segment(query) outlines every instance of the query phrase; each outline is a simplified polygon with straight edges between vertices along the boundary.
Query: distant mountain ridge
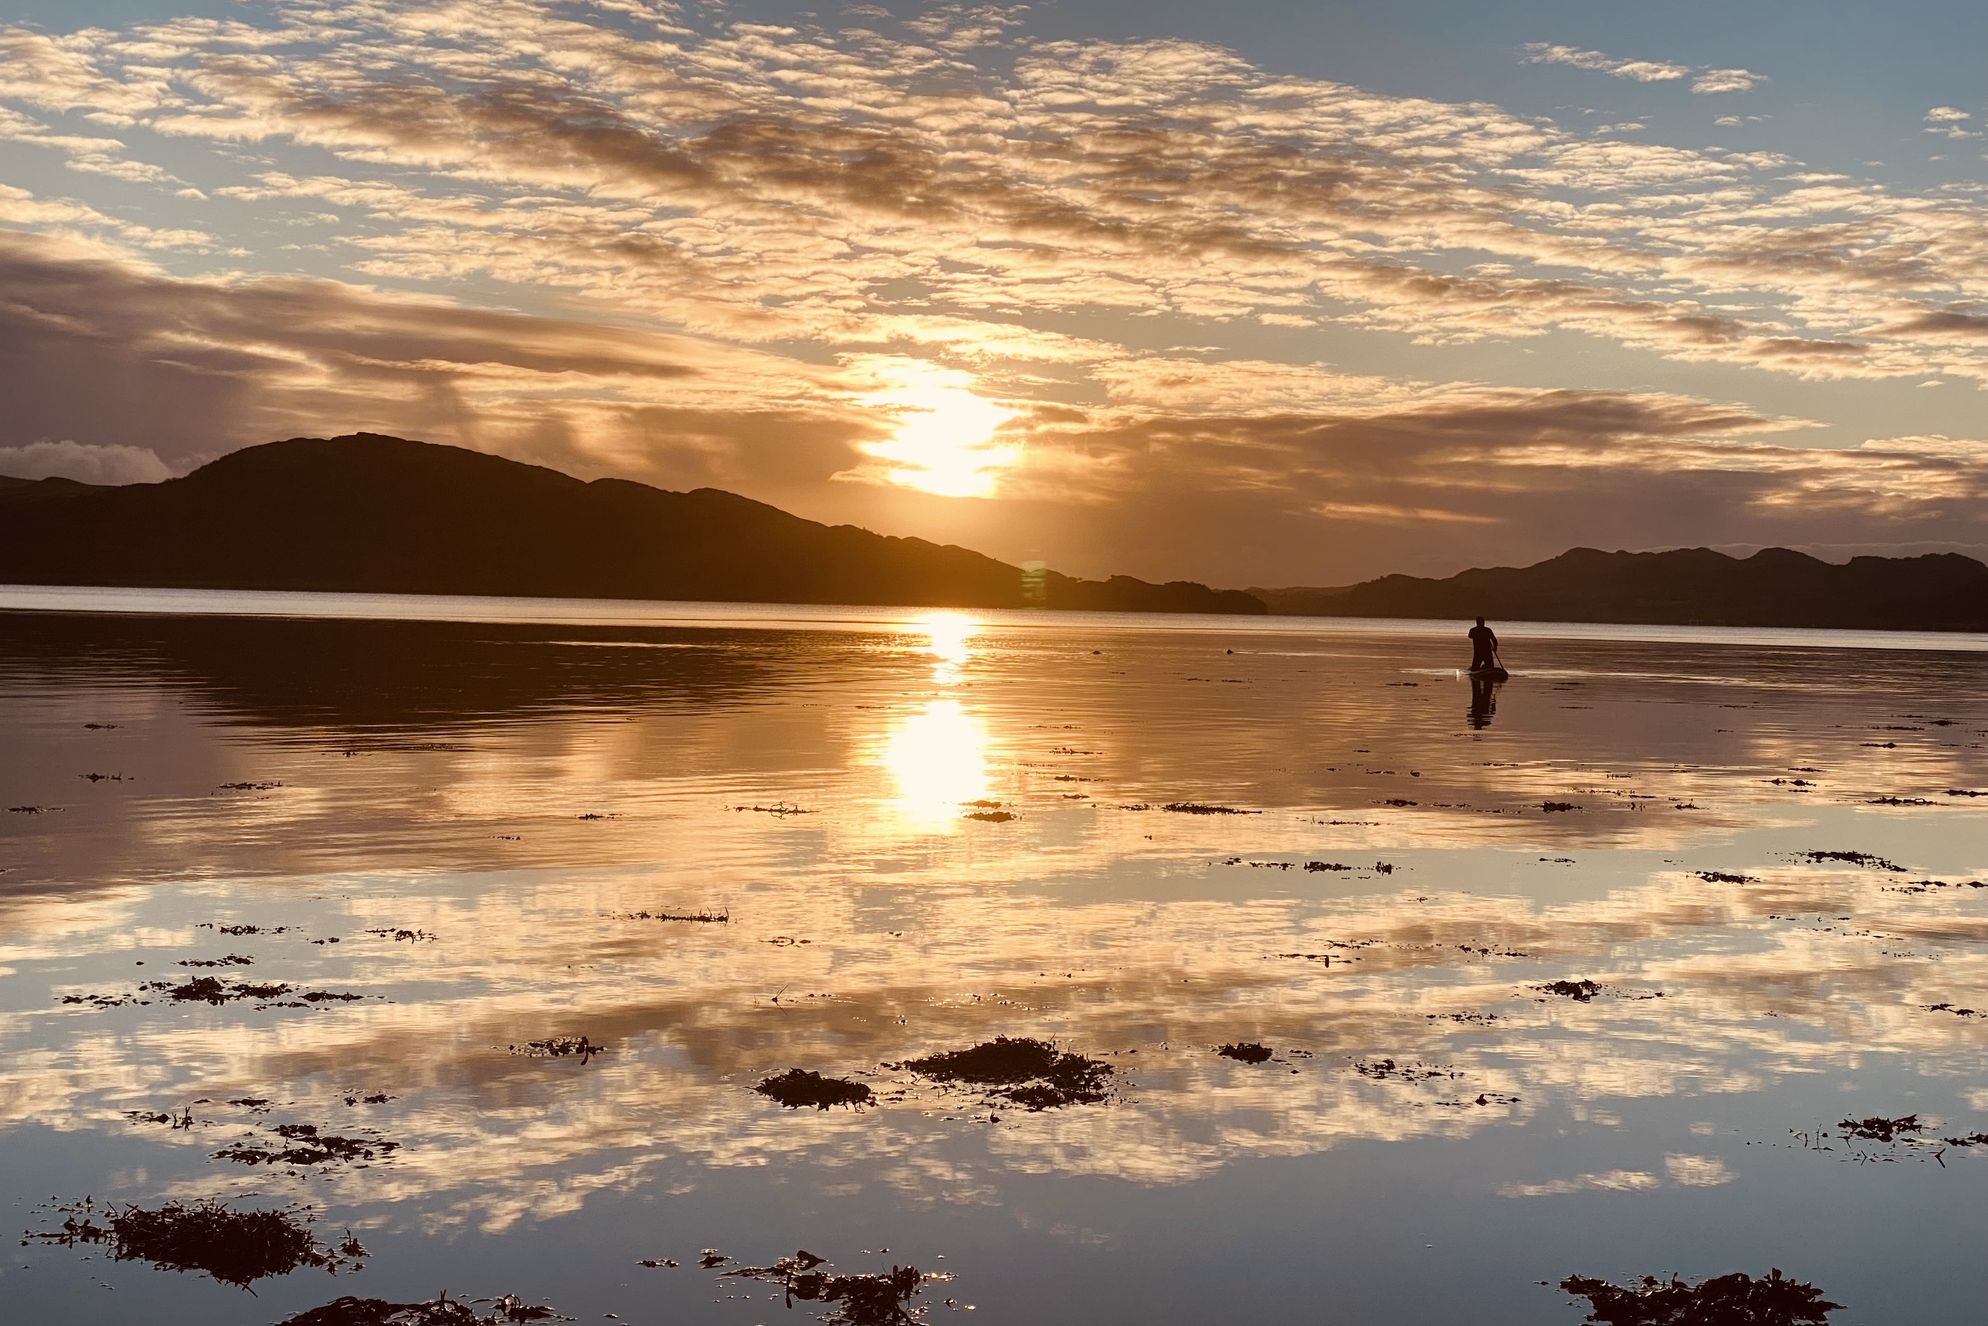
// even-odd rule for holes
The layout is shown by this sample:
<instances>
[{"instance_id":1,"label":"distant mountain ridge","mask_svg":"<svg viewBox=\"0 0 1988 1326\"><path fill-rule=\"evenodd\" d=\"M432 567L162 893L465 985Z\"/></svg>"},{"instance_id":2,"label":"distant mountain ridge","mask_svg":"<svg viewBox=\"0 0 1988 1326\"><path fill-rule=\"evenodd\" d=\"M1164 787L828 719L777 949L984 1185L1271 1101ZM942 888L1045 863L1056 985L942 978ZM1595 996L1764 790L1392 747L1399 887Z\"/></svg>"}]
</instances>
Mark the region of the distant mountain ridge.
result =
<instances>
[{"instance_id":1,"label":"distant mountain ridge","mask_svg":"<svg viewBox=\"0 0 1988 1326\"><path fill-rule=\"evenodd\" d=\"M1093 581L1016 567L961 547L816 523L722 490L669 491L621 479L582 480L557 471L468 450L369 433L325 439L298 438L240 449L183 477L158 483L99 487L64 479L0 479L0 583L736 601L1261 614L1265 605L1245 593L1188 582L1153 584L1125 576Z\"/></svg>"},{"instance_id":2,"label":"distant mountain ridge","mask_svg":"<svg viewBox=\"0 0 1988 1326\"><path fill-rule=\"evenodd\" d=\"M1391 575L1345 587L1223 590L1184 580L1159 585L1120 575L1098 582L1016 567L961 547L817 523L720 489L672 492L621 479L592 480L469 450L370 433L323 439L299 438L240 449L178 480L117 486L0 476L0 583L1019 608L1353 616L1835 628L1988 631L1988 566L1967 556L1861 557L1840 565L1776 547L1740 559L1705 548L1636 553L1579 548L1528 567L1478 568L1440 579Z\"/></svg>"},{"instance_id":3,"label":"distant mountain ridge","mask_svg":"<svg viewBox=\"0 0 1988 1326\"><path fill-rule=\"evenodd\" d=\"M1988 564L1954 553L1901 558L1859 557L1840 565L1782 548L1768 548L1742 559L1705 548L1652 552L1611 552L1578 548L1531 566L1472 569L1444 579L1391 575L1341 588L1251 589L1275 613L1295 615L1514 620L1895 630L1988 631Z\"/></svg>"}]
</instances>

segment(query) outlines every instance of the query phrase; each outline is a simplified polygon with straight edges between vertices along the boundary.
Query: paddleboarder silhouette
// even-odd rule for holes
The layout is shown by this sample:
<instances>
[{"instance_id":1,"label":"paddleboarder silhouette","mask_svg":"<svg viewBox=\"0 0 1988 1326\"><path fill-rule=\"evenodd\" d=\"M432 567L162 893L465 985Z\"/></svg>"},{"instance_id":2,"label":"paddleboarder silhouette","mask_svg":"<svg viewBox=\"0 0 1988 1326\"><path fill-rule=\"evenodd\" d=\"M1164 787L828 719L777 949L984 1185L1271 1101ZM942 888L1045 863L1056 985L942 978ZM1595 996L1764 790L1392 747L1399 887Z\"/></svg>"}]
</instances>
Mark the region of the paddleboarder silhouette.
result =
<instances>
[{"instance_id":1,"label":"paddleboarder silhouette","mask_svg":"<svg viewBox=\"0 0 1988 1326\"><path fill-rule=\"evenodd\" d=\"M1499 661L1499 643L1496 635L1486 624L1485 618L1480 616L1466 635L1472 646L1472 657L1468 671L1471 676L1500 680L1508 679L1509 674Z\"/></svg>"}]
</instances>

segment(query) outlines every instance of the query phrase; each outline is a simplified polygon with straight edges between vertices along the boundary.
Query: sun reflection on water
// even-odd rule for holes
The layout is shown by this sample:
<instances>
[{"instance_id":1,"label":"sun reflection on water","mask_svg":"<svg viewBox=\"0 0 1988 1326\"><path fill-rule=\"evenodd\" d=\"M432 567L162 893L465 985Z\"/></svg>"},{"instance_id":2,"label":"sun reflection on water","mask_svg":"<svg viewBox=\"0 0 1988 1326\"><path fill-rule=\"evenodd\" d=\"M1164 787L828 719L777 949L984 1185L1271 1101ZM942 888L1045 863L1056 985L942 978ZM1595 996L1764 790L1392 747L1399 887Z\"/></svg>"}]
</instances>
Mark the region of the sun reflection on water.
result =
<instances>
[{"instance_id":1,"label":"sun reflection on water","mask_svg":"<svg viewBox=\"0 0 1988 1326\"><path fill-rule=\"evenodd\" d=\"M904 827L921 831L953 831L961 825L964 805L991 797L992 784L989 766L989 733L985 720L969 711L957 698L935 698L921 708L898 719L885 737L878 760L890 779L889 809Z\"/></svg>"},{"instance_id":2,"label":"sun reflection on water","mask_svg":"<svg viewBox=\"0 0 1988 1326\"><path fill-rule=\"evenodd\" d=\"M949 685L958 681L963 667L972 659L974 641L982 625L970 616L954 613L933 613L918 619L913 626L927 637L924 652L934 660L933 680L940 685Z\"/></svg>"}]
</instances>

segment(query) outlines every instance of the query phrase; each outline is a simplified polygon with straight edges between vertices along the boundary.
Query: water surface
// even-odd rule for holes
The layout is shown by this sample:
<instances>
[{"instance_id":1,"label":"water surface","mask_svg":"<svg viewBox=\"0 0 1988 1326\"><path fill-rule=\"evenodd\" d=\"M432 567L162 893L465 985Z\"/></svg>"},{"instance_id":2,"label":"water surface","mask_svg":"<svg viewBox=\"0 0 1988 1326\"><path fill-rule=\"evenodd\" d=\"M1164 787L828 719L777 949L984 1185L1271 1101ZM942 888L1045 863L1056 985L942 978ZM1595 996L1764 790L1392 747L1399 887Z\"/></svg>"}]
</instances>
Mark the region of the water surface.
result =
<instances>
[{"instance_id":1,"label":"water surface","mask_svg":"<svg viewBox=\"0 0 1988 1326\"><path fill-rule=\"evenodd\" d=\"M1578 1322L1583 1312L1540 1280L1781 1268L1822 1285L1856 1324L1968 1319L1984 1297L1978 1200L1988 1148L1862 1142L1837 1136L1839 1119L1918 1114L1930 1138L1988 1131L1988 1008L1987 818L1988 640L1501 625L1514 680L1488 692L1458 678L1461 624L876 613L860 610L9 589L0 612L0 806L0 932L0 1187L20 1230L50 1227L50 1198L306 1204L374 1254L354 1277L306 1271L241 1290L63 1248L23 1247L0 1274L9 1316L39 1322L269 1323L338 1295L519 1294L588 1321L805 1322L807 1307L695 1265L704 1247L760 1264L804 1247L853 1272L905 1262L955 1275L920 1301L995 1322L1286 1320L1498 1324ZM1113 1066L1112 1100L1031 1114L889 1066L1001 1035L1042 1037ZM290 1122L399 1145L369 1162L249 1166L213 1156ZM196 972L365 997L304 1007L109 1002ZM793 1066L867 1082L881 1099L866 1111L783 1111L750 1088ZM581 1063L507 1048L579 1034L607 1050ZM1276 1052L1253 1066L1214 1053L1244 1040ZM1598 983L1586 1001L1538 990L1554 980ZM627 919L637 912L728 916L724 923ZM127 1118L192 1109L190 1129Z\"/></svg>"}]
</instances>

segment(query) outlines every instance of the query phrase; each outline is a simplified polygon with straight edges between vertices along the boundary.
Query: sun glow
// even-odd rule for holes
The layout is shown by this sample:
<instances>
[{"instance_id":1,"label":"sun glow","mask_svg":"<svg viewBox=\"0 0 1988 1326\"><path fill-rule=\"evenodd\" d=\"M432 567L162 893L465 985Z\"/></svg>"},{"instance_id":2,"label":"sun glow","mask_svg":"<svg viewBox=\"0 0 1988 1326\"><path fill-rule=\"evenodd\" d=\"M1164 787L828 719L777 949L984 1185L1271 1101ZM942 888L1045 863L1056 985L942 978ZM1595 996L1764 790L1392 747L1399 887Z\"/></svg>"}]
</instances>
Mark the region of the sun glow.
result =
<instances>
[{"instance_id":1,"label":"sun glow","mask_svg":"<svg viewBox=\"0 0 1988 1326\"><path fill-rule=\"evenodd\" d=\"M875 758L890 783L889 807L899 827L918 833L950 833L959 829L967 805L989 798L992 780L988 723L956 698L943 693L916 709L900 714L881 737ZM930 662L932 684L946 690L954 686L973 657L975 639L982 625L971 616L952 612L932 612L905 623L905 644Z\"/></svg>"},{"instance_id":2,"label":"sun glow","mask_svg":"<svg viewBox=\"0 0 1988 1326\"><path fill-rule=\"evenodd\" d=\"M879 761L891 781L891 809L901 826L924 832L952 832L959 828L965 805L989 797L991 785L988 757L989 736L984 720L968 711L957 699L940 698L899 719L883 742Z\"/></svg>"},{"instance_id":3,"label":"sun glow","mask_svg":"<svg viewBox=\"0 0 1988 1326\"><path fill-rule=\"evenodd\" d=\"M972 658L972 643L981 625L971 617L955 613L934 613L922 617L912 624L915 632L925 634L927 642L923 652L933 659L933 680L939 685L949 685L958 680L961 669Z\"/></svg>"},{"instance_id":4,"label":"sun glow","mask_svg":"<svg viewBox=\"0 0 1988 1326\"><path fill-rule=\"evenodd\" d=\"M967 389L968 375L921 364L870 399L896 420L889 439L863 445L867 454L884 463L883 476L889 483L948 498L993 496L1000 476L1019 462L1020 446L995 441L997 433L1016 411Z\"/></svg>"}]
</instances>

